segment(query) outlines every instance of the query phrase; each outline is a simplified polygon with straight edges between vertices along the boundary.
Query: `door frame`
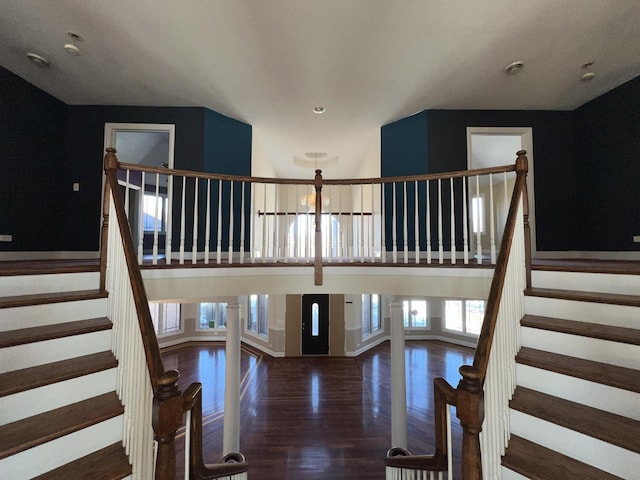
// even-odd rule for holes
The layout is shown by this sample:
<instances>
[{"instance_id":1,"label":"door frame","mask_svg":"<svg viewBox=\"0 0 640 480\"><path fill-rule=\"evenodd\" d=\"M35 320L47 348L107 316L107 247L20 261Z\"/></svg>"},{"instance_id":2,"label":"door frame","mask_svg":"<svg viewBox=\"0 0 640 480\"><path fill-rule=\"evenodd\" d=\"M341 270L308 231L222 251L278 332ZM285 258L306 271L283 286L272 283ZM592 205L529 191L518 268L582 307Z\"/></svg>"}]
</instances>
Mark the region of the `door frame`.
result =
<instances>
[{"instance_id":1,"label":"door frame","mask_svg":"<svg viewBox=\"0 0 640 480\"><path fill-rule=\"evenodd\" d=\"M532 127L466 127L467 143L467 169L474 169L472 154L471 136L475 134L486 135L498 135L520 136L521 140L521 148L527 152L528 163L527 186L529 206L529 223L531 234L531 252L533 257L537 253L536 240L535 201L534 176L534 165L533 136ZM515 158L510 160L515 164Z\"/></svg>"}]
</instances>

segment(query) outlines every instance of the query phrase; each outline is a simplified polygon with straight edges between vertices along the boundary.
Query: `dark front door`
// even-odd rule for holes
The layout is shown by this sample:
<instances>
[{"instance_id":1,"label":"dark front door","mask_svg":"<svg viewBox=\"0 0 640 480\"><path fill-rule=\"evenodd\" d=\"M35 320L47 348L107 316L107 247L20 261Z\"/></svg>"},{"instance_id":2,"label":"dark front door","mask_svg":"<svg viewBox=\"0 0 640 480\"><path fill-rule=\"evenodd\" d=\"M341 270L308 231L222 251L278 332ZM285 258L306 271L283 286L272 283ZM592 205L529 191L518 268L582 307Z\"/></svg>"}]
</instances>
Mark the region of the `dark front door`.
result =
<instances>
[{"instance_id":1,"label":"dark front door","mask_svg":"<svg viewBox=\"0 0 640 480\"><path fill-rule=\"evenodd\" d=\"M327 355L329 352L329 295L325 294L308 294L302 296L302 355Z\"/></svg>"}]
</instances>

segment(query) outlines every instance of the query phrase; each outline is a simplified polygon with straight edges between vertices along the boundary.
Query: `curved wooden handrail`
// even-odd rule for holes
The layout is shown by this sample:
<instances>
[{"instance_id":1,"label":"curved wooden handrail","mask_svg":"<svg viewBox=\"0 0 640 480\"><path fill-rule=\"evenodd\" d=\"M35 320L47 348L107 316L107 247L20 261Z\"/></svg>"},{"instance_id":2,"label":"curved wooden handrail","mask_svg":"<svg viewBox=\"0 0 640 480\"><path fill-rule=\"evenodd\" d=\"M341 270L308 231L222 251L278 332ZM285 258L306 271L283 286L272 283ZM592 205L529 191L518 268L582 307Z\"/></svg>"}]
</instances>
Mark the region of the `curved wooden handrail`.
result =
<instances>
[{"instance_id":1,"label":"curved wooden handrail","mask_svg":"<svg viewBox=\"0 0 640 480\"><path fill-rule=\"evenodd\" d=\"M190 432L190 442L191 446L189 455L190 471L190 478L193 480L209 480L241 473L247 472L248 465L244 456L240 453L233 452L223 456L219 463L206 465L203 460L202 451L202 383L192 383L185 391L182 397L183 412L191 411Z\"/></svg>"}]
</instances>

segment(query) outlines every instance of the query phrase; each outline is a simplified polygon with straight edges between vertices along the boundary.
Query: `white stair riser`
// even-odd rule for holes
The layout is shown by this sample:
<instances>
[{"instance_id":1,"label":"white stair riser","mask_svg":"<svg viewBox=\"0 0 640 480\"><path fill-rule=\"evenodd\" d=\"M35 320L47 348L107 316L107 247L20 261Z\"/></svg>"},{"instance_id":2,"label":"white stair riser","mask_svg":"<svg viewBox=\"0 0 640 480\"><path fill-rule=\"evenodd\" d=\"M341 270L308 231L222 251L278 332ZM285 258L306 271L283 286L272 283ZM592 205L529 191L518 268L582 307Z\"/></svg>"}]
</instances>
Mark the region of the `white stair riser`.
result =
<instances>
[{"instance_id":1,"label":"white stair riser","mask_svg":"<svg viewBox=\"0 0 640 480\"><path fill-rule=\"evenodd\" d=\"M81 272L79 273L53 274L37 275L8 276L0 277L0 292L2 292L2 296L11 296L74 291L79 291L99 288L99 282L100 276L99 272Z\"/></svg>"},{"instance_id":2,"label":"white stair riser","mask_svg":"<svg viewBox=\"0 0 640 480\"><path fill-rule=\"evenodd\" d=\"M117 368L111 369L22 392L17 393L0 399L0 425L3 425L84 400L116 390Z\"/></svg>"},{"instance_id":3,"label":"white stair riser","mask_svg":"<svg viewBox=\"0 0 640 480\"><path fill-rule=\"evenodd\" d=\"M518 473L503 466L501 468L501 480L528 480L528 477L526 477Z\"/></svg>"},{"instance_id":4,"label":"white stair riser","mask_svg":"<svg viewBox=\"0 0 640 480\"><path fill-rule=\"evenodd\" d=\"M633 392L545 370L517 363L516 368L517 384L520 386L589 406L632 418L640 421L640 393Z\"/></svg>"},{"instance_id":5,"label":"white stair riser","mask_svg":"<svg viewBox=\"0 0 640 480\"><path fill-rule=\"evenodd\" d=\"M92 426L0 460L0 468L3 478L14 480L26 480L54 469L122 440L123 428L123 415L114 418Z\"/></svg>"},{"instance_id":6,"label":"white stair riser","mask_svg":"<svg viewBox=\"0 0 640 480\"><path fill-rule=\"evenodd\" d=\"M628 306L605 304L589 302L583 302L539 297L525 296L525 311L527 314L543 316L615 326L631 328L637 328L640 324L640 308Z\"/></svg>"},{"instance_id":7,"label":"white stair riser","mask_svg":"<svg viewBox=\"0 0 640 480\"><path fill-rule=\"evenodd\" d=\"M640 355L640 346L627 344L581 336L526 327L521 327L522 346L583 359L630 368L638 368Z\"/></svg>"},{"instance_id":8,"label":"white stair riser","mask_svg":"<svg viewBox=\"0 0 640 480\"><path fill-rule=\"evenodd\" d=\"M640 276L636 275L606 274L600 273L559 272L532 270L532 287L591 292L609 293L631 295L640 295Z\"/></svg>"},{"instance_id":9,"label":"white stair riser","mask_svg":"<svg viewBox=\"0 0 640 480\"><path fill-rule=\"evenodd\" d=\"M627 479L636 478L640 468L640 456L636 453L574 431L518 411L512 410L510 412L512 433L533 442L598 468Z\"/></svg>"},{"instance_id":10,"label":"white stair riser","mask_svg":"<svg viewBox=\"0 0 640 480\"><path fill-rule=\"evenodd\" d=\"M0 373L6 372L73 358L81 356L110 350L112 334L110 329L101 331L61 338L4 348L0 350Z\"/></svg>"},{"instance_id":11,"label":"white stair riser","mask_svg":"<svg viewBox=\"0 0 640 480\"><path fill-rule=\"evenodd\" d=\"M78 320L107 316L108 308L108 303L106 298L95 299L72 302L63 302L51 304L28 306L0 309L0 331L12 330L24 328L68 322Z\"/></svg>"}]
</instances>

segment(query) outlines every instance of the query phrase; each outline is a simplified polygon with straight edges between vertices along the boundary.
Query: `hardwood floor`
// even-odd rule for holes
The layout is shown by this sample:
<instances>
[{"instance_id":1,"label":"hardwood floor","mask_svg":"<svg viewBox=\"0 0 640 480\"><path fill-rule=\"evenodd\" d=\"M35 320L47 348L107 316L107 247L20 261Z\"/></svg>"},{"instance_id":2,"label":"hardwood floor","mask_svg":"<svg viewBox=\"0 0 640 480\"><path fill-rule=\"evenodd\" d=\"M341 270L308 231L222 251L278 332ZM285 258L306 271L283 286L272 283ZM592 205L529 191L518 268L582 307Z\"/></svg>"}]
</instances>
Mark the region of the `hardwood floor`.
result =
<instances>
[{"instance_id":1,"label":"hardwood floor","mask_svg":"<svg viewBox=\"0 0 640 480\"><path fill-rule=\"evenodd\" d=\"M260 480L383 479L385 475L383 459L390 444L390 371L389 342L384 343L356 358L314 357L286 358L272 358L243 346L241 357L242 364L240 449L250 464L249 476ZM409 450L415 453L431 453L433 448L433 378L443 376L455 387L459 380L458 366L472 361L472 349L436 341L408 341L406 349L407 375L408 435ZM203 399L205 462L215 462L222 455L222 437L225 357L223 344L210 343L180 347L163 353L165 368L177 368L181 373L180 386L183 391L191 382L198 381L203 384ZM460 430L454 415L453 436L454 458L459 457ZM183 436L178 440L178 466L182 470Z\"/></svg>"}]
</instances>

